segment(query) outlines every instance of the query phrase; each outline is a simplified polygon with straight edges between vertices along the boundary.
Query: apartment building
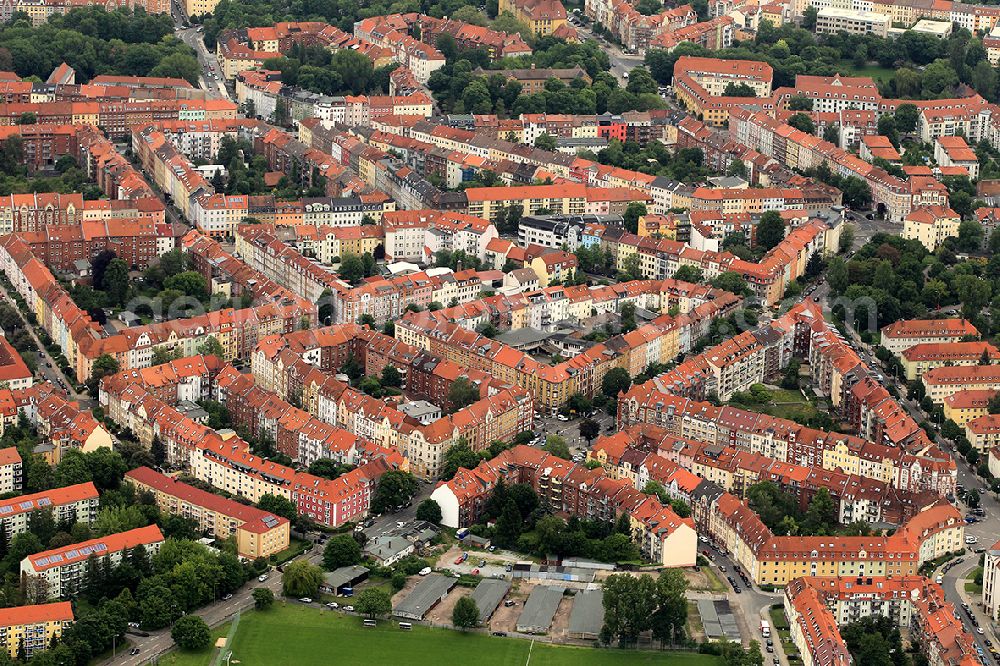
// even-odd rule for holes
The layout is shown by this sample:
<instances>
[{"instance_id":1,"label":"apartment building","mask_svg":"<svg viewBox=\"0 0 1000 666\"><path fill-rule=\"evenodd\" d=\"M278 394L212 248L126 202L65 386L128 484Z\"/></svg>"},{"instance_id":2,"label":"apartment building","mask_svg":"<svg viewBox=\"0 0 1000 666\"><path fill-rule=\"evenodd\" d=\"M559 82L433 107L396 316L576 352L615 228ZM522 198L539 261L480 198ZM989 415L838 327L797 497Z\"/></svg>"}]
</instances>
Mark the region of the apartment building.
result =
<instances>
[{"instance_id":1,"label":"apartment building","mask_svg":"<svg viewBox=\"0 0 1000 666\"><path fill-rule=\"evenodd\" d=\"M438 486L431 496L442 508L442 526L464 527L475 523L497 484L528 483L535 489L544 505L555 511L590 519L614 521L622 514L628 515L632 529L632 538L646 557L665 567L689 566L697 554L697 539L692 519L679 519L669 506L639 492L626 481L607 478L601 469L589 470L584 466L561 459L532 447L521 445L502 453L491 461L483 461L473 470L461 468L453 479Z\"/></svg>"},{"instance_id":2,"label":"apartment building","mask_svg":"<svg viewBox=\"0 0 1000 666\"><path fill-rule=\"evenodd\" d=\"M880 37L885 37L892 21L889 16L876 12L842 9L831 7L827 7L819 10L816 20L816 34L836 34L840 32L846 32L850 34L873 34Z\"/></svg>"},{"instance_id":3,"label":"apartment building","mask_svg":"<svg viewBox=\"0 0 1000 666\"><path fill-rule=\"evenodd\" d=\"M940 136L935 139L934 146L934 158L941 167L963 167L971 180L977 180L979 173L979 160L975 152L962 136Z\"/></svg>"},{"instance_id":4,"label":"apartment building","mask_svg":"<svg viewBox=\"0 0 1000 666\"><path fill-rule=\"evenodd\" d=\"M989 464L993 467L993 456L992 452L996 446L1000 445L1000 415L988 414L971 420L965 424L965 435L974 448L981 452L991 451Z\"/></svg>"},{"instance_id":5,"label":"apartment building","mask_svg":"<svg viewBox=\"0 0 1000 666\"><path fill-rule=\"evenodd\" d=\"M791 638L805 664L816 665L849 666L853 661L838 628L862 618L878 615L887 618L906 632L932 665L978 663L973 635L965 628L953 603L946 601L943 587L922 576L884 577L878 576L836 577L805 577L794 580L785 588L784 609L790 623Z\"/></svg>"},{"instance_id":6,"label":"apartment building","mask_svg":"<svg viewBox=\"0 0 1000 666\"><path fill-rule=\"evenodd\" d=\"M921 378L925 388L927 396L936 404L943 404L944 398L959 391L968 390L1000 390L1000 365L990 365L984 366L978 365L978 358L975 364L966 365L938 367L924 372Z\"/></svg>"},{"instance_id":7,"label":"apartment building","mask_svg":"<svg viewBox=\"0 0 1000 666\"><path fill-rule=\"evenodd\" d=\"M152 493L161 512L173 515L179 515L197 522L199 531L224 541L234 535L239 556L251 560L269 557L288 548L290 525L288 519L258 509L199 489L166 476L147 467L139 467L126 473L125 478L140 492Z\"/></svg>"},{"instance_id":8,"label":"apartment building","mask_svg":"<svg viewBox=\"0 0 1000 666\"><path fill-rule=\"evenodd\" d=\"M978 338L980 333L967 319L949 319L900 320L881 328L881 345L897 356L910 347L920 344L929 343L953 343L961 341L965 337L970 336Z\"/></svg>"},{"instance_id":9,"label":"apartment building","mask_svg":"<svg viewBox=\"0 0 1000 666\"><path fill-rule=\"evenodd\" d=\"M710 125L723 126L728 120L729 108L755 106L763 109L771 100L763 101L771 95L773 72L771 66L763 62L681 56L674 65L674 92L678 99L693 115L697 115ZM747 86L754 92L752 96L727 94L730 86Z\"/></svg>"},{"instance_id":10,"label":"apartment building","mask_svg":"<svg viewBox=\"0 0 1000 666\"><path fill-rule=\"evenodd\" d=\"M99 496L96 488L92 482L87 482L27 495L23 495L0 501L0 526L7 541L29 529L32 514L36 511L49 511L56 524L90 523L96 518L99 508Z\"/></svg>"},{"instance_id":11,"label":"apartment building","mask_svg":"<svg viewBox=\"0 0 1000 666\"><path fill-rule=\"evenodd\" d=\"M990 365L1000 360L1000 351L988 342L980 341L949 343L927 343L915 345L903 351L899 357L905 371L907 380L919 379L927 370L948 366L963 366Z\"/></svg>"},{"instance_id":12,"label":"apartment building","mask_svg":"<svg viewBox=\"0 0 1000 666\"><path fill-rule=\"evenodd\" d=\"M727 493L713 501L702 522L702 527L729 552L757 585L784 585L801 576L891 576L895 577L915 575L920 565L939 556L964 550L964 522L958 510L944 500L915 516L890 537L800 536L776 536L742 500Z\"/></svg>"},{"instance_id":13,"label":"apartment building","mask_svg":"<svg viewBox=\"0 0 1000 666\"><path fill-rule=\"evenodd\" d=\"M988 616L996 623L1000 618L1000 542L994 544L986 551L984 556L982 602L984 608Z\"/></svg>"},{"instance_id":14,"label":"apartment building","mask_svg":"<svg viewBox=\"0 0 1000 666\"><path fill-rule=\"evenodd\" d=\"M945 419L950 420L963 427L971 421L987 415L990 401L997 395L999 391L989 390L962 390L954 393L946 397L943 402L943 407Z\"/></svg>"},{"instance_id":15,"label":"apartment building","mask_svg":"<svg viewBox=\"0 0 1000 666\"><path fill-rule=\"evenodd\" d=\"M21 457L16 447L9 447L0 450L0 494L8 494L20 492L23 481L23 466Z\"/></svg>"},{"instance_id":16,"label":"apartment building","mask_svg":"<svg viewBox=\"0 0 1000 666\"><path fill-rule=\"evenodd\" d=\"M11 607L0 610L0 643L11 659L16 659L23 652L24 656L30 659L33 655L50 647L74 621L74 615L70 601Z\"/></svg>"},{"instance_id":17,"label":"apartment building","mask_svg":"<svg viewBox=\"0 0 1000 666\"><path fill-rule=\"evenodd\" d=\"M118 565L130 550L143 546L149 556L155 555L165 539L156 524L119 533L30 555L21 560L20 575L33 579L32 583L45 590L44 596L51 598L67 597L80 591L89 558L94 557L100 559L107 557L113 567Z\"/></svg>"},{"instance_id":18,"label":"apartment building","mask_svg":"<svg viewBox=\"0 0 1000 666\"><path fill-rule=\"evenodd\" d=\"M948 238L957 236L961 220L959 215L950 208L943 206L924 206L913 210L907 215L904 221L903 238L918 241L932 253Z\"/></svg>"}]
</instances>

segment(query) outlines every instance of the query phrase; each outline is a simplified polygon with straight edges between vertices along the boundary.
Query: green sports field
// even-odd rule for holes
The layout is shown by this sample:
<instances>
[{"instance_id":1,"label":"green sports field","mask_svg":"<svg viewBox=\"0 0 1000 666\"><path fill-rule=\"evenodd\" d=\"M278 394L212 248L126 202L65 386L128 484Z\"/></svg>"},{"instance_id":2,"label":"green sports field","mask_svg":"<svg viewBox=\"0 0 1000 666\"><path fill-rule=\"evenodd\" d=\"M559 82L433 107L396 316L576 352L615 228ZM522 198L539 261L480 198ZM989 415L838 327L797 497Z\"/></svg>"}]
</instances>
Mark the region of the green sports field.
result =
<instances>
[{"instance_id":1,"label":"green sports field","mask_svg":"<svg viewBox=\"0 0 1000 666\"><path fill-rule=\"evenodd\" d=\"M352 665L395 664L439 666L461 659L473 659L477 666L545 666L597 666L660 664L674 666L721 666L721 659L697 654L624 651L559 646L510 638L502 638L415 626L412 631L404 632L392 621L382 621L377 629L364 628L360 618L293 604L277 604L270 611L243 614L233 643L231 662L249 666L265 665L270 666L290 665L301 666L336 664Z\"/></svg>"}]
</instances>

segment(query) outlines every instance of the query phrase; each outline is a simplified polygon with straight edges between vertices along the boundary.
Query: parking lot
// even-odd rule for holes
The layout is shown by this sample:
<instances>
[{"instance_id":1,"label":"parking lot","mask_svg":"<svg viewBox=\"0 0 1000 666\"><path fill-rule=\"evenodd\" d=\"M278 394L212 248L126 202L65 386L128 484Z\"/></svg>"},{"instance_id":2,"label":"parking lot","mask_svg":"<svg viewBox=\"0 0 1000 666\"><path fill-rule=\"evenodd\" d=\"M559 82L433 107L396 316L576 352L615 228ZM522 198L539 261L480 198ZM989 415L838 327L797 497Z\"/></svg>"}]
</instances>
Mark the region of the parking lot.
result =
<instances>
[{"instance_id":1,"label":"parking lot","mask_svg":"<svg viewBox=\"0 0 1000 666\"><path fill-rule=\"evenodd\" d=\"M573 455L585 459L589 446L587 440L581 437L579 431L579 426L584 417L564 417L536 414L535 423L535 432L538 436L534 445L543 446L547 435L557 434L564 438ZM603 411L597 410L591 418L600 425L600 435L612 435L616 430L615 418Z\"/></svg>"}]
</instances>

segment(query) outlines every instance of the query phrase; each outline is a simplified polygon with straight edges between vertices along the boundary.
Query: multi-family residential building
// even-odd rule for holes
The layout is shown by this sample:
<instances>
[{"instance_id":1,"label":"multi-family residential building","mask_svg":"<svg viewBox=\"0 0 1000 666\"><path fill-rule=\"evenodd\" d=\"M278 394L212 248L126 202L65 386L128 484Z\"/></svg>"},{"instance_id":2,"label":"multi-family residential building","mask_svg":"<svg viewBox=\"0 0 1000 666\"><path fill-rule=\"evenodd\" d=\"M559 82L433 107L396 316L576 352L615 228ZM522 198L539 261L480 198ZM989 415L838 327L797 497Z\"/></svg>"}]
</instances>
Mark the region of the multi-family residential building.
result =
<instances>
[{"instance_id":1,"label":"multi-family residential building","mask_svg":"<svg viewBox=\"0 0 1000 666\"><path fill-rule=\"evenodd\" d=\"M27 556L21 561L20 570L22 577L28 577L41 599L67 597L80 591L84 579L88 561L91 557L98 559L108 558L112 566L117 566L129 552L138 547L143 547L149 556L155 555L165 539L156 525L152 525L45 551Z\"/></svg>"},{"instance_id":2,"label":"multi-family residential building","mask_svg":"<svg viewBox=\"0 0 1000 666\"><path fill-rule=\"evenodd\" d=\"M885 577L881 576L849 576L811 577L795 579L785 588L784 609L790 624L791 637L804 663L810 665L850 666L854 661L838 628L863 618L878 616L886 618L906 632L932 665L978 663L975 638L965 627L954 604L946 600L944 589L924 576Z\"/></svg>"},{"instance_id":3,"label":"multi-family residential building","mask_svg":"<svg viewBox=\"0 0 1000 666\"><path fill-rule=\"evenodd\" d=\"M8 540L29 529L32 516L36 511L49 512L56 524L90 523L96 518L99 507L99 498L97 490L92 481L21 496L0 501L0 527Z\"/></svg>"},{"instance_id":4,"label":"multi-family residential building","mask_svg":"<svg viewBox=\"0 0 1000 666\"><path fill-rule=\"evenodd\" d=\"M125 479L134 485L138 491L152 493L161 512L185 517L196 521L199 530L222 541L234 535L238 555L251 560L269 557L288 548L290 524L287 518L281 517L199 489L166 476L147 467L140 467L126 472Z\"/></svg>"},{"instance_id":5,"label":"multi-family residential building","mask_svg":"<svg viewBox=\"0 0 1000 666\"><path fill-rule=\"evenodd\" d=\"M0 644L12 660L22 653L28 658L50 647L75 620L71 601L11 607L0 610Z\"/></svg>"},{"instance_id":6,"label":"multi-family residential building","mask_svg":"<svg viewBox=\"0 0 1000 666\"><path fill-rule=\"evenodd\" d=\"M0 450L0 494L9 494L21 491L23 480L23 468L22 459L16 447L9 447Z\"/></svg>"},{"instance_id":7,"label":"multi-family residential building","mask_svg":"<svg viewBox=\"0 0 1000 666\"><path fill-rule=\"evenodd\" d=\"M1000 391L988 390L961 390L946 397L943 402L943 408L945 419L951 420L961 427L973 420L988 414L989 403Z\"/></svg>"},{"instance_id":8,"label":"multi-family residential building","mask_svg":"<svg viewBox=\"0 0 1000 666\"><path fill-rule=\"evenodd\" d=\"M535 489L544 505L553 510L588 519L613 521L623 514L628 515L632 529L632 537L646 557L666 567L688 566L697 554L697 540L692 519L680 519L669 506L662 505L657 499L640 493L629 482L607 478L602 469L588 470L585 466L561 459L534 448L522 445L509 450L471 470L461 468L453 479L438 486L431 496L442 508L442 524L451 527L465 527L475 523L498 483L528 483Z\"/></svg>"},{"instance_id":9,"label":"multi-family residential building","mask_svg":"<svg viewBox=\"0 0 1000 666\"><path fill-rule=\"evenodd\" d=\"M942 206L924 206L913 210L905 217L902 238L918 241L932 253L948 238L957 236L961 217L950 208Z\"/></svg>"},{"instance_id":10,"label":"multi-family residential building","mask_svg":"<svg viewBox=\"0 0 1000 666\"><path fill-rule=\"evenodd\" d=\"M968 336L978 338L979 332L969 320L949 318L949 319L900 320L881 328L881 345L896 355L915 345L929 343L956 343Z\"/></svg>"},{"instance_id":11,"label":"multi-family residential building","mask_svg":"<svg viewBox=\"0 0 1000 666\"><path fill-rule=\"evenodd\" d=\"M927 396L936 404L943 404L944 398L959 391L970 390L1000 390L1000 365L978 365L978 358L974 364L938 367L924 372L921 378L925 388Z\"/></svg>"},{"instance_id":12,"label":"multi-family residential building","mask_svg":"<svg viewBox=\"0 0 1000 666\"><path fill-rule=\"evenodd\" d=\"M988 342L980 341L950 343L925 343L912 346L902 352L899 357L905 371L907 380L919 379L926 371L946 366L961 366L990 365L1000 360L1000 351Z\"/></svg>"}]
</instances>

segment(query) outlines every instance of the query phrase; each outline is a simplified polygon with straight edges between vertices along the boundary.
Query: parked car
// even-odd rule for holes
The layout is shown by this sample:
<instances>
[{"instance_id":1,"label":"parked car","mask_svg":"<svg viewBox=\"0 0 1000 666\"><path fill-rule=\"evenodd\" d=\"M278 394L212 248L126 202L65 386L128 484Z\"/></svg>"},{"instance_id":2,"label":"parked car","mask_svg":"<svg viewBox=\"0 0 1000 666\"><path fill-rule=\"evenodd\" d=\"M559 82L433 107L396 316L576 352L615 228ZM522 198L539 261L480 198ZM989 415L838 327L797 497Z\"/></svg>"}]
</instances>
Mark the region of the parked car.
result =
<instances>
[{"instance_id":1,"label":"parked car","mask_svg":"<svg viewBox=\"0 0 1000 666\"><path fill-rule=\"evenodd\" d=\"M339 608L339 604L336 602L331 602L327 604L327 607L334 610Z\"/></svg>"},{"instance_id":2,"label":"parked car","mask_svg":"<svg viewBox=\"0 0 1000 666\"><path fill-rule=\"evenodd\" d=\"M259 576L258 577L258 582L264 583L268 578L268 574L263 574Z\"/></svg>"},{"instance_id":3,"label":"parked car","mask_svg":"<svg viewBox=\"0 0 1000 666\"><path fill-rule=\"evenodd\" d=\"M140 650L137 646L136 648L132 648L129 653L131 656L135 656L139 654Z\"/></svg>"},{"instance_id":4,"label":"parked car","mask_svg":"<svg viewBox=\"0 0 1000 666\"><path fill-rule=\"evenodd\" d=\"M228 600L232 599L233 595L232 593L227 593L221 598L224 600Z\"/></svg>"},{"instance_id":5,"label":"parked car","mask_svg":"<svg viewBox=\"0 0 1000 666\"><path fill-rule=\"evenodd\" d=\"M354 612L355 608L351 605L347 605L343 607L343 610L347 612Z\"/></svg>"},{"instance_id":6,"label":"parked car","mask_svg":"<svg viewBox=\"0 0 1000 666\"><path fill-rule=\"evenodd\" d=\"M299 599L300 602L305 603L307 604L312 603L312 599L308 597L304 597Z\"/></svg>"}]
</instances>

